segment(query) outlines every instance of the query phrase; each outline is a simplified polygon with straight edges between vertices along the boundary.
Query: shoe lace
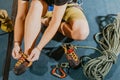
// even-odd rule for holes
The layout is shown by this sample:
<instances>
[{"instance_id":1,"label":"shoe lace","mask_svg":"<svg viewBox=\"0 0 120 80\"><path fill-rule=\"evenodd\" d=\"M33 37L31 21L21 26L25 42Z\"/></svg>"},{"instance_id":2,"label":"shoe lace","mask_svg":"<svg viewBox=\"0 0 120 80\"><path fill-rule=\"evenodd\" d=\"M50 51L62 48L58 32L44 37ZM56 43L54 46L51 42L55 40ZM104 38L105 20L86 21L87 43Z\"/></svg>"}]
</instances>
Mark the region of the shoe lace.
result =
<instances>
[{"instance_id":1,"label":"shoe lace","mask_svg":"<svg viewBox=\"0 0 120 80\"><path fill-rule=\"evenodd\" d=\"M26 61L27 55L22 53L22 55L19 59L15 65L16 67L19 66Z\"/></svg>"},{"instance_id":2,"label":"shoe lace","mask_svg":"<svg viewBox=\"0 0 120 80\"><path fill-rule=\"evenodd\" d=\"M75 49L68 49L67 52L67 56L68 54L71 58L72 56L72 58L74 61L78 61L78 58L74 50Z\"/></svg>"}]
</instances>

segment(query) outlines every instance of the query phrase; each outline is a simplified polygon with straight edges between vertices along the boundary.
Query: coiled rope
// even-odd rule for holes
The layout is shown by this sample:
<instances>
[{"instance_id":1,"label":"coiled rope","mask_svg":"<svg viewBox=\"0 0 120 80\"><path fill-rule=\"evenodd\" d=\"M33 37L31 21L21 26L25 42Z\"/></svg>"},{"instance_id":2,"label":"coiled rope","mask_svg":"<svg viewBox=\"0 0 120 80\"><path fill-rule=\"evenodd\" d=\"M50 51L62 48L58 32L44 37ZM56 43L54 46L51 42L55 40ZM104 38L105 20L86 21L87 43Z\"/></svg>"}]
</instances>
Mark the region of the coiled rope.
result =
<instances>
[{"instance_id":1,"label":"coiled rope","mask_svg":"<svg viewBox=\"0 0 120 80\"><path fill-rule=\"evenodd\" d=\"M92 59L91 59L83 65L83 70L84 74L89 78L87 79L94 80L103 80L106 75L107 75L111 68L114 63L115 63L120 52L120 17L119 15L114 19L113 23L108 24L106 27L105 26L101 32L96 34L95 37L95 38L101 49L102 55L99 57Z\"/></svg>"},{"instance_id":2,"label":"coiled rope","mask_svg":"<svg viewBox=\"0 0 120 80\"><path fill-rule=\"evenodd\" d=\"M110 70L113 64L115 64L117 60L118 56L120 52L120 14L116 15L118 16L114 15L113 14L114 17L111 16L113 15L110 15L106 16L106 18L107 19L103 20L107 22L107 25L103 26L101 25L103 24L100 25L102 29L101 32L100 32L95 35L95 39L98 44L100 47L100 49L94 47L88 46L79 46L73 45L75 49L80 48L84 48L93 49L97 51L102 55L100 56L95 58L91 58L87 56L81 57L82 67L83 67L83 71L86 77L90 80L103 80ZM85 59L87 60L84 60Z\"/></svg>"}]
</instances>

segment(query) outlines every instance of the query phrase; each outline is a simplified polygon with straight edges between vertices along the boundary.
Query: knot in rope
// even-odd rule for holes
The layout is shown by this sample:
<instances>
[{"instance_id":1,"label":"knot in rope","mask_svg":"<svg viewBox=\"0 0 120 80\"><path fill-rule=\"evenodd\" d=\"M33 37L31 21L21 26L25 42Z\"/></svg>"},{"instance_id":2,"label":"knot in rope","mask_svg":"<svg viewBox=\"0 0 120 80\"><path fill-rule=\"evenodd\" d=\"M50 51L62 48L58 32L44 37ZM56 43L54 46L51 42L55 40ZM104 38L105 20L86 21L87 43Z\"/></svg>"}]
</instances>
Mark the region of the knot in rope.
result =
<instances>
[{"instance_id":1,"label":"knot in rope","mask_svg":"<svg viewBox=\"0 0 120 80\"><path fill-rule=\"evenodd\" d=\"M103 51L103 54L106 58L107 63L108 62L112 62L113 64L116 63L117 59L117 54L116 56L115 51L108 50L104 50L106 51Z\"/></svg>"},{"instance_id":2,"label":"knot in rope","mask_svg":"<svg viewBox=\"0 0 120 80\"><path fill-rule=\"evenodd\" d=\"M103 80L105 74L106 75L108 73L112 66L112 64L116 62L117 58L118 57L114 54L108 51L103 51L103 55L99 57L92 59L86 63L83 67L84 73L90 80Z\"/></svg>"}]
</instances>

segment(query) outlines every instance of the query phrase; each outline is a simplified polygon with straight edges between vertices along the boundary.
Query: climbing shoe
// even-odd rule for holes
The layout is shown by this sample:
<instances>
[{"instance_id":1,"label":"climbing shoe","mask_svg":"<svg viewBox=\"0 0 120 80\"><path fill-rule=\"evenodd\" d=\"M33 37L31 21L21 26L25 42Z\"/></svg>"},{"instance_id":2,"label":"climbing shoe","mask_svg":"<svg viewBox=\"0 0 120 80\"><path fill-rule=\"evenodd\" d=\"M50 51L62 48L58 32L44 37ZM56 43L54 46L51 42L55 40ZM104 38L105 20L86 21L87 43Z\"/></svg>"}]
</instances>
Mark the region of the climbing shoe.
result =
<instances>
[{"instance_id":1,"label":"climbing shoe","mask_svg":"<svg viewBox=\"0 0 120 80\"><path fill-rule=\"evenodd\" d=\"M63 46L64 50L66 55L66 57L70 65L70 67L75 68L79 66L80 65L80 61L78 57L78 56L75 51L74 46L68 43L64 44L63 44L62 48Z\"/></svg>"},{"instance_id":2,"label":"climbing shoe","mask_svg":"<svg viewBox=\"0 0 120 80\"><path fill-rule=\"evenodd\" d=\"M13 70L16 75L20 75L26 71L26 69L32 65L32 62L28 61L27 58L29 56L23 53L20 54L23 56L21 56L15 65L14 69Z\"/></svg>"}]
</instances>

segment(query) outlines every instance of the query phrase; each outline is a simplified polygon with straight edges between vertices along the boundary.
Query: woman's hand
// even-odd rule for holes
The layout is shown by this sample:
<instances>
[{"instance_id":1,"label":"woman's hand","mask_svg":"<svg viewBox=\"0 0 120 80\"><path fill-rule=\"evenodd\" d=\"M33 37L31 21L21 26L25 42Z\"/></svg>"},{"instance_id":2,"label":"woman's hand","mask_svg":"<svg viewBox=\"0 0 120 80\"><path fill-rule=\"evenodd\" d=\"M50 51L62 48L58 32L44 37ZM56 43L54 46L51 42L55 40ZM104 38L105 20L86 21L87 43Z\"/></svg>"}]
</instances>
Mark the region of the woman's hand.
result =
<instances>
[{"instance_id":1,"label":"woman's hand","mask_svg":"<svg viewBox=\"0 0 120 80\"><path fill-rule=\"evenodd\" d=\"M13 50L12 51L12 55L14 59L19 59L21 56L20 51L21 49L19 43L15 43L14 46Z\"/></svg>"},{"instance_id":2,"label":"woman's hand","mask_svg":"<svg viewBox=\"0 0 120 80\"><path fill-rule=\"evenodd\" d=\"M41 52L39 48L35 47L37 48L35 48L30 52L32 53L28 56L27 60L32 61L32 62L38 60L40 55L40 51Z\"/></svg>"}]
</instances>

